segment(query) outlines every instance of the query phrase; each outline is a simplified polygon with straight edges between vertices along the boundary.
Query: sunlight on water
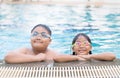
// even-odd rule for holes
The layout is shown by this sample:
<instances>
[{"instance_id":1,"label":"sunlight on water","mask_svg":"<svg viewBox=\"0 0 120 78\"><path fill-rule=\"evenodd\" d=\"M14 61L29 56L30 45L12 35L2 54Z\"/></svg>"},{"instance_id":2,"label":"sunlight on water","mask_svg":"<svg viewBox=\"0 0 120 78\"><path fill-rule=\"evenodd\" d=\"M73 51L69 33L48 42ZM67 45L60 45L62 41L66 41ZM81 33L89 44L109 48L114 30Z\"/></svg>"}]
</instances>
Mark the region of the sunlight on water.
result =
<instances>
[{"instance_id":1,"label":"sunlight on water","mask_svg":"<svg viewBox=\"0 0 120 78\"><path fill-rule=\"evenodd\" d=\"M45 24L50 26L50 27L53 32L52 39L53 39L51 44L50 47L60 52L61 53L67 54L71 54L72 53L70 49L72 40L75 35L80 32L89 35L92 40L93 49L92 52L94 53L109 52L113 52L119 59L120 57L120 31L120 7L116 8L109 7L93 8L88 8L76 6L66 6L38 5L25 5L21 4L17 5L7 5L3 4L1 5L0 6L0 53L0 59L3 59L6 53L11 50L21 47L30 47L30 31L32 28L34 26L41 23L41 24Z\"/></svg>"}]
</instances>

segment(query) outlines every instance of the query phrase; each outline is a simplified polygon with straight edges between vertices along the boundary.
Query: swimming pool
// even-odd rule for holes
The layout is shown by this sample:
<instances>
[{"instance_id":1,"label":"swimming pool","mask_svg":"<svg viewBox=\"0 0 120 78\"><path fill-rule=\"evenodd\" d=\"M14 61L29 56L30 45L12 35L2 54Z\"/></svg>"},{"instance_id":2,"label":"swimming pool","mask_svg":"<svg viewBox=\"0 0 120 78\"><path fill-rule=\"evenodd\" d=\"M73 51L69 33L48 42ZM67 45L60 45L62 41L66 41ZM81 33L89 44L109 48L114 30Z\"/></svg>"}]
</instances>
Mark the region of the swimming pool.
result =
<instances>
[{"instance_id":1,"label":"swimming pool","mask_svg":"<svg viewBox=\"0 0 120 78\"><path fill-rule=\"evenodd\" d=\"M10 50L12 50L21 47L30 47L30 31L34 25L39 24L44 24L49 25L51 29L53 32L52 39L53 39L51 44L49 47L54 49L61 53L67 54L71 54L72 53L70 49L72 40L75 35L80 32L88 34L92 40L93 49L92 50L93 53L109 52L113 52L119 59L120 57L120 11L120 7L106 7L94 8L96 7L87 8L79 6L71 6L51 5L44 5L20 4L1 4L0 7L1 8L0 11L0 59L3 59L6 53Z\"/></svg>"}]
</instances>

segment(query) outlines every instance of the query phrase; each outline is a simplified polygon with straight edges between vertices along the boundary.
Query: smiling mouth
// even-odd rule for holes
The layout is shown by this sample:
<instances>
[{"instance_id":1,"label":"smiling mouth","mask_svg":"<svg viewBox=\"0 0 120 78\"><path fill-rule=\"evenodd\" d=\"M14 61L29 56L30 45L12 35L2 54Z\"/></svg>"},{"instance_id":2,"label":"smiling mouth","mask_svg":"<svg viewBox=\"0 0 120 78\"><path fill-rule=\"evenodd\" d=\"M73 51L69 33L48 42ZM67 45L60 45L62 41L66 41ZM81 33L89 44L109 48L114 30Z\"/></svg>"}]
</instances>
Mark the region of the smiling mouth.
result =
<instances>
[{"instance_id":1,"label":"smiling mouth","mask_svg":"<svg viewBox=\"0 0 120 78\"><path fill-rule=\"evenodd\" d=\"M78 51L86 51L86 48L79 48Z\"/></svg>"},{"instance_id":2,"label":"smiling mouth","mask_svg":"<svg viewBox=\"0 0 120 78\"><path fill-rule=\"evenodd\" d=\"M38 41L33 41L36 43L43 43L43 42L36 40Z\"/></svg>"},{"instance_id":3,"label":"smiling mouth","mask_svg":"<svg viewBox=\"0 0 120 78\"><path fill-rule=\"evenodd\" d=\"M77 51L81 53L87 51L85 50L79 50Z\"/></svg>"}]
</instances>

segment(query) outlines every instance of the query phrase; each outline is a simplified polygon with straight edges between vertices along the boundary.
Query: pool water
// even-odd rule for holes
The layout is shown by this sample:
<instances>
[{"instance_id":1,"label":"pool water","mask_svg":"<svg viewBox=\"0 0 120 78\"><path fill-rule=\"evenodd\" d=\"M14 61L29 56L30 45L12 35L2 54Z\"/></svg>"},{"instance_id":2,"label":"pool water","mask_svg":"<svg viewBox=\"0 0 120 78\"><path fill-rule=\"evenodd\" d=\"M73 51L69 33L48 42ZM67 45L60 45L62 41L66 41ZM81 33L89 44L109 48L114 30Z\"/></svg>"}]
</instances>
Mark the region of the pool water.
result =
<instances>
[{"instance_id":1,"label":"pool water","mask_svg":"<svg viewBox=\"0 0 120 78\"><path fill-rule=\"evenodd\" d=\"M71 47L71 43L74 36L78 33L85 33L91 38L93 47L92 49L92 53L97 54L95 53L110 52L116 54L117 58L120 58L120 11L120 6L118 7L108 7L106 6L98 8L93 7L89 8L88 8L81 6L75 6L55 5L38 5L26 4L28 5L22 4L1 4L0 7L0 59L4 59L5 54L9 51L13 50L17 48L24 47L30 47L30 31L32 28L33 27L38 24L44 24L49 25L52 31L52 42L49 47L54 49L59 52L63 54L72 54Z\"/></svg>"}]
</instances>

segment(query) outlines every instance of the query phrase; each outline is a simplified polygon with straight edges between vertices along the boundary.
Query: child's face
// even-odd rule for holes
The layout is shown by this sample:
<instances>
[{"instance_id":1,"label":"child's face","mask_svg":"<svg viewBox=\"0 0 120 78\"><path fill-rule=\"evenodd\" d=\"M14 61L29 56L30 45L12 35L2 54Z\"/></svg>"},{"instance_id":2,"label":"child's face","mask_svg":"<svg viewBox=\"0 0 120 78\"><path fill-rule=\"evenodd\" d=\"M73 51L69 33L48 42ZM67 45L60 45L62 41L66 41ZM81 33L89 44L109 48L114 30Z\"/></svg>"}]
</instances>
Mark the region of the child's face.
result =
<instances>
[{"instance_id":1,"label":"child's face","mask_svg":"<svg viewBox=\"0 0 120 78\"><path fill-rule=\"evenodd\" d=\"M92 47L91 46L91 45L87 39L83 36L79 36L78 38L73 45L73 51L78 55L85 55L89 54L89 50L90 52Z\"/></svg>"},{"instance_id":2,"label":"child's face","mask_svg":"<svg viewBox=\"0 0 120 78\"><path fill-rule=\"evenodd\" d=\"M51 41L51 40L50 36L48 32L45 28L41 27L36 27L38 28L35 28L31 34L31 44L33 48L47 48L48 46Z\"/></svg>"}]
</instances>

